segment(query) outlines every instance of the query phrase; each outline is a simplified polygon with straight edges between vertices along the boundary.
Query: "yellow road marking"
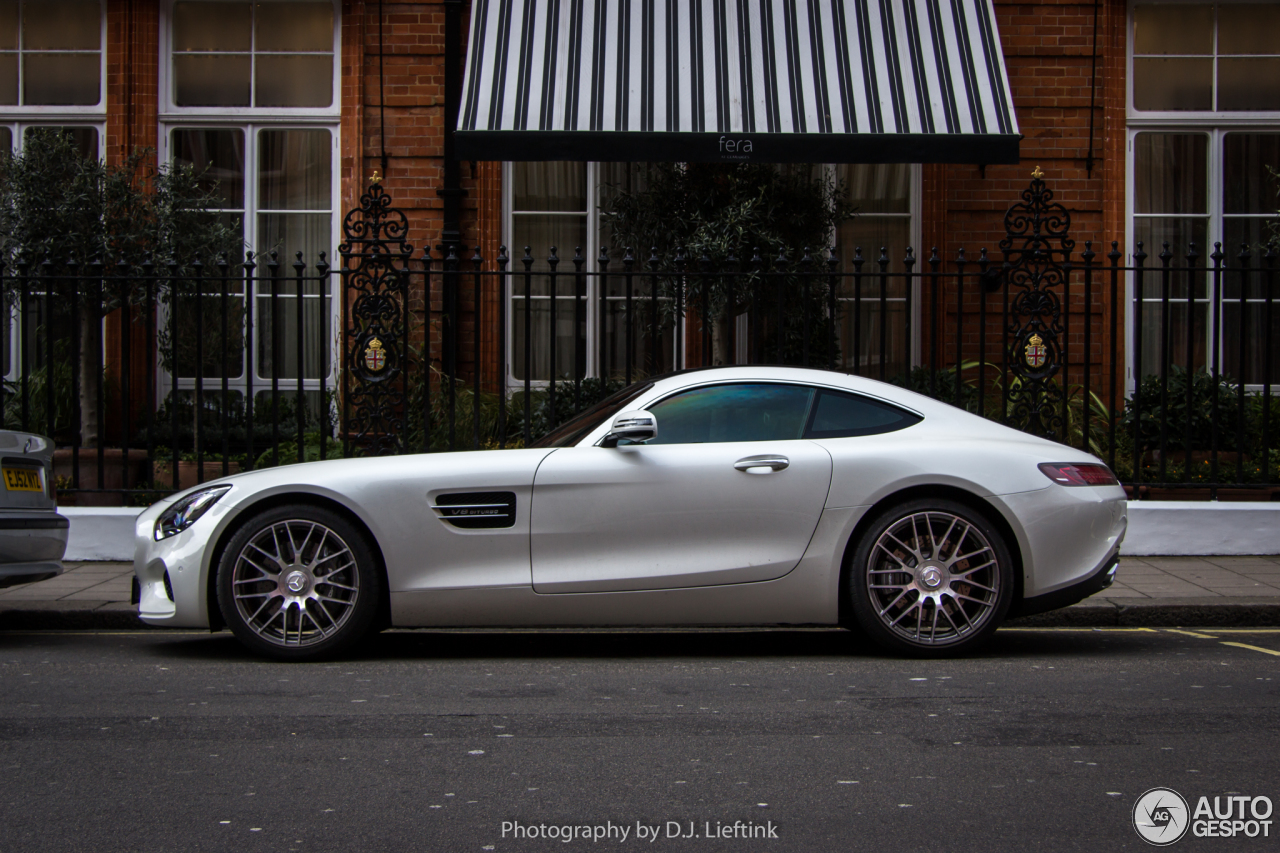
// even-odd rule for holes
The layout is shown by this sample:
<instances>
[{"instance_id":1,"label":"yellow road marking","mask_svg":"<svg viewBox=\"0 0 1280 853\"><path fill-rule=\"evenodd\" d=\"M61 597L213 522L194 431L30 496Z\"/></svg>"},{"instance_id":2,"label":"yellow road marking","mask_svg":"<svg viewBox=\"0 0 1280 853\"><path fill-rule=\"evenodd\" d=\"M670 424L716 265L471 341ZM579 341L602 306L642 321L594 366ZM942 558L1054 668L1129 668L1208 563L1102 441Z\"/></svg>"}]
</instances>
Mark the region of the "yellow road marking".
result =
<instances>
[{"instance_id":1,"label":"yellow road marking","mask_svg":"<svg viewBox=\"0 0 1280 853\"><path fill-rule=\"evenodd\" d=\"M1246 644L1226 641L1222 641L1222 645L1232 646L1264 653L1275 656L1280 656L1280 651L1273 650Z\"/></svg>"},{"instance_id":2,"label":"yellow road marking","mask_svg":"<svg viewBox=\"0 0 1280 853\"><path fill-rule=\"evenodd\" d=\"M1221 629L1212 629L1217 633L1240 634L1273 634L1280 633L1280 628L1223 628Z\"/></svg>"},{"instance_id":3,"label":"yellow road marking","mask_svg":"<svg viewBox=\"0 0 1280 853\"><path fill-rule=\"evenodd\" d=\"M1173 629L1164 629L1168 632L1176 633L1203 639L1217 639L1217 637L1201 633L1199 633L1187 630Z\"/></svg>"}]
</instances>

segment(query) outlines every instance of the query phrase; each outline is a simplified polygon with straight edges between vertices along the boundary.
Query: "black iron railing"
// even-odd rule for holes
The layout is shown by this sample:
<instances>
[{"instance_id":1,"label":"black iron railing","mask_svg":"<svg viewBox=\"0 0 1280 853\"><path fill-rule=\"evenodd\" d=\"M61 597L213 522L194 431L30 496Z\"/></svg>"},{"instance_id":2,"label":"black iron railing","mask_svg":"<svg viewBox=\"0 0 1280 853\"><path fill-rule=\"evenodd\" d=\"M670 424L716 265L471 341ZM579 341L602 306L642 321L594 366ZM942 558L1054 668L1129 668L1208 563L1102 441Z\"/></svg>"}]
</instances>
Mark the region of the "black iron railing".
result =
<instances>
[{"instance_id":1,"label":"black iron railing","mask_svg":"<svg viewBox=\"0 0 1280 853\"><path fill-rule=\"evenodd\" d=\"M332 307L336 282L323 255L311 266L300 258L283 264L274 253L258 260L143 264L17 262L0 269L0 280L9 310L8 322L0 323L4 378L0 386L3 427L49 434L56 443L53 477L64 503L94 504L145 503L158 495L243 469L335 455L333 429Z\"/></svg>"},{"instance_id":2,"label":"black iron railing","mask_svg":"<svg viewBox=\"0 0 1280 853\"><path fill-rule=\"evenodd\" d=\"M54 478L65 503L140 503L238 470L343 456L522 446L625 384L676 369L719 364L795 364L850 373L900 385L987 418L1094 453L1109 463L1137 496L1271 497L1280 493L1280 437L1272 391L1280 368L1274 250L1262 247L1162 249L1153 257L1140 242L1127 257L1114 242L1104 252L1072 242L1069 217L1038 177L1005 218L1006 238L995 251L918 259L913 251L838 249L764 253L748 246L724 257L602 249L591 258L575 251L414 252L405 219L376 184L347 217L338 265L267 256L242 262L114 264L16 261L0 267L9 318L0 328L2 426L49 434L56 442Z\"/></svg>"}]
</instances>

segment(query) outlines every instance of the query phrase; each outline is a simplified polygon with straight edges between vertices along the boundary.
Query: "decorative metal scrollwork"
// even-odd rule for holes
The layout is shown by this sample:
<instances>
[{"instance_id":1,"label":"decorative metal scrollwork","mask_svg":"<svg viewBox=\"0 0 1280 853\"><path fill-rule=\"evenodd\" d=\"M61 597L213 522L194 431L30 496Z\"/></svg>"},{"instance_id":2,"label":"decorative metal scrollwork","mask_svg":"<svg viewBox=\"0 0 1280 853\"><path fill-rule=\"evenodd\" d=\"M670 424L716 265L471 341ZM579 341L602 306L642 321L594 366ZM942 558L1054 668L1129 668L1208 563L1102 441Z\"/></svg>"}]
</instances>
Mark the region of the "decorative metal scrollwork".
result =
<instances>
[{"instance_id":1,"label":"decorative metal scrollwork","mask_svg":"<svg viewBox=\"0 0 1280 853\"><path fill-rule=\"evenodd\" d=\"M343 223L344 242L338 247L342 260L343 300L343 368L342 421L344 456L376 456L403 453L408 386L408 295L409 261L414 248L405 240L409 229L406 215L392 206L392 199L376 181L362 194L359 207L348 212Z\"/></svg>"},{"instance_id":2,"label":"decorative metal scrollwork","mask_svg":"<svg viewBox=\"0 0 1280 853\"><path fill-rule=\"evenodd\" d=\"M1004 272L1011 295L1008 307L1007 358L1010 375L1006 376L1007 415L1010 422L1028 432L1055 439L1065 438L1066 424L1063 410L1065 373L1061 294L1070 271L1069 259L1075 243L1070 237L1071 216L1063 204L1053 201L1054 194L1047 187L1038 167L1020 202L1008 208L1004 221L1006 236L999 245L1005 256Z\"/></svg>"}]
</instances>

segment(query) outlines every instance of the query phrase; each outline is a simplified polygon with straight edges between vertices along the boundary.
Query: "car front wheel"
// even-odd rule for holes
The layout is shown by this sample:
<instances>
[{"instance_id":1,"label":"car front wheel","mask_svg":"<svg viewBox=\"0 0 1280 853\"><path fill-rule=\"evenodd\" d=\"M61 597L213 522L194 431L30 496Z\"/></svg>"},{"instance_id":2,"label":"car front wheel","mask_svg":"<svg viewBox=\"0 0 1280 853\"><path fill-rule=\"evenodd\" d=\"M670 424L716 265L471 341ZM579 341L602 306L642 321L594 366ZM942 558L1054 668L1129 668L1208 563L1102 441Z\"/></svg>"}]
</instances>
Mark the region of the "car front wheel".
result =
<instances>
[{"instance_id":1,"label":"car front wheel","mask_svg":"<svg viewBox=\"0 0 1280 853\"><path fill-rule=\"evenodd\" d=\"M304 661L322 659L343 652L367 633L374 619L381 590L380 573L363 531L335 512L306 504L273 508L252 518L234 534L219 563L217 579L218 602L224 619L239 640L254 651L281 660Z\"/></svg>"},{"instance_id":2,"label":"car front wheel","mask_svg":"<svg viewBox=\"0 0 1280 853\"><path fill-rule=\"evenodd\" d=\"M1013 585L1012 560L1004 538L984 515L961 503L944 499L922 499L896 506L876 516L856 549L848 576L849 592L856 621L876 643L892 651L928 658L970 653L997 629L1009 606Z\"/></svg>"}]
</instances>

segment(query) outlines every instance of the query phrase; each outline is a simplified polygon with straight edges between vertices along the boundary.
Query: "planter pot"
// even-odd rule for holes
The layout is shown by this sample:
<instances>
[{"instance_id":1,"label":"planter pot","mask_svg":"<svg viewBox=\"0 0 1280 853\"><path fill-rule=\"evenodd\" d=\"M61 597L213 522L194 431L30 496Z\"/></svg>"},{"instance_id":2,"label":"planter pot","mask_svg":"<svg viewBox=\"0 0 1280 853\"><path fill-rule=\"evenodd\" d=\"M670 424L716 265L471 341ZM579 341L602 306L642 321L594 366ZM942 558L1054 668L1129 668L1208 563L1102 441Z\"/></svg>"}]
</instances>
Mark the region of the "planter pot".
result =
<instances>
[{"instance_id":1,"label":"planter pot","mask_svg":"<svg viewBox=\"0 0 1280 853\"><path fill-rule=\"evenodd\" d=\"M145 449L129 449L111 448L102 448L101 488L99 484L99 448L58 448L53 452L53 474L59 489L59 503L68 506L123 506L126 498L122 490L139 488L145 485L145 473L147 454Z\"/></svg>"},{"instance_id":2,"label":"planter pot","mask_svg":"<svg viewBox=\"0 0 1280 853\"><path fill-rule=\"evenodd\" d=\"M203 469L203 476L200 476L199 466L195 462L179 461L178 466L178 490L184 490L208 481L223 477L223 462L206 460ZM173 486L172 461L155 461L154 466L154 482L157 489L171 490ZM226 474L235 474L241 471L240 462L228 462Z\"/></svg>"}]
</instances>

